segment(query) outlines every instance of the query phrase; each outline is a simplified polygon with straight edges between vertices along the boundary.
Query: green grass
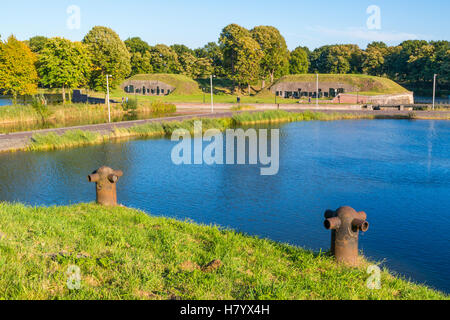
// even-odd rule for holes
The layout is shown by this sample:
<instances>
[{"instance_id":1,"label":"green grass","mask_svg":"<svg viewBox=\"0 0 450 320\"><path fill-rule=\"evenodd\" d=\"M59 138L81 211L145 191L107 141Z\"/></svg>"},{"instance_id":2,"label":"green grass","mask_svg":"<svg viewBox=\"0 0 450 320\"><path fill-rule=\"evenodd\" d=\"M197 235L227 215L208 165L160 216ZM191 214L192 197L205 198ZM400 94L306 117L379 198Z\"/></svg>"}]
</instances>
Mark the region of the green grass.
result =
<instances>
[{"instance_id":1,"label":"green grass","mask_svg":"<svg viewBox=\"0 0 450 320\"><path fill-rule=\"evenodd\" d=\"M193 134L195 121L201 120L203 132L212 129L217 129L221 131L238 126L248 126L260 124L273 124L286 122L307 121L324 121L347 120L387 118L394 119L448 119L448 115L433 115L419 116L413 112L406 115L380 116L372 114L332 113L314 112L308 111L296 113L279 110L272 111L235 113L231 118L194 118L189 120L179 121L165 121L161 123L157 122L134 126L129 128L115 128L112 133L105 135L88 131L75 130L68 131L62 135L58 135L55 133L33 135L30 144L23 150L28 151L40 151L60 149L105 143L120 138L137 138L171 136L174 131L178 129L184 129Z\"/></svg>"},{"instance_id":2,"label":"green grass","mask_svg":"<svg viewBox=\"0 0 450 320\"><path fill-rule=\"evenodd\" d=\"M217 129L221 131L240 125L264 124L281 122L304 121L319 120L323 121L343 119L349 119L372 118L372 116L364 115L342 114L328 114L317 112L292 113L284 111L275 111L238 113L229 118L197 118L181 121L165 121L161 123L151 123L143 125L138 125L128 128L116 128L110 135L103 135L93 132L77 130L71 130L61 135L54 133L33 135L31 142L25 149L27 151L40 151L60 149L104 143L119 138L149 137L170 136L176 129L184 129L188 131L192 134L194 131L194 121L202 120L202 128L204 132L210 129Z\"/></svg>"},{"instance_id":3,"label":"green grass","mask_svg":"<svg viewBox=\"0 0 450 320\"><path fill-rule=\"evenodd\" d=\"M13 132L18 128L22 131L34 130L38 128L59 127L104 123L108 122L108 109L106 105L71 104L61 105L49 105L48 110L48 117L42 118L31 105L19 105L0 107L0 133L6 133ZM139 101L135 109L126 110L119 104L111 104L111 115L113 119L124 119L132 113L141 118L151 118L165 116L176 113L176 106L158 101L151 102L147 101ZM131 105L135 100L132 98L129 101Z\"/></svg>"},{"instance_id":4,"label":"green grass","mask_svg":"<svg viewBox=\"0 0 450 320\"><path fill-rule=\"evenodd\" d=\"M83 204L67 207L34 208L18 204L0 203L0 299L58 299L79 300L106 299L110 300L135 299L298 299L449 299L444 294L394 277L385 269L381 276L382 290L371 290L366 287L368 277L366 264L356 270L337 265L327 254L310 252L296 247L250 236L213 226L207 226L150 216L142 212L125 208L108 208L90 204ZM80 267L81 289L69 290L67 285L69 265ZM208 271L203 268L213 260L221 260L220 268Z\"/></svg>"},{"instance_id":5,"label":"green grass","mask_svg":"<svg viewBox=\"0 0 450 320\"><path fill-rule=\"evenodd\" d=\"M236 105L230 108L232 109L230 110L235 111L252 110L256 109L255 108L254 106L242 105Z\"/></svg>"},{"instance_id":6,"label":"green grass","mask_svg":"<svg viewBox=\"0 0 450 320\"><path fill-rule=\"evenodd\" d=\"M44 150L48 150L61 149L73 147L83 146L96 144L104 142L105 138L101 135L97 133L88 131L75 130L68 131L61 135L55 133L41 134L37 134L33 135L31 144L26 149L32 151Z\"/></svg>"},{"instance_id":7,"label":"green grass","mask_svg":"<svg viewBox=\"0 0 450 320\"><path fill-rule=\"evenodd\" d=\"M176 103L187 103L210 104L211 100L210 94L206 93L182 95L175 93L165 96L161 96L137 95L139 101L160 101ZM275 95L266 97L254 96L241 96L241 104L275 104ZM215 103L232 104L237 104L237 96L234 95L216 94L213 97ZM111 91L111 97L114 99L119 100L123 97L128 97L129 99L133 99L137 96L132 94L128 94L119 89L116 89ZM277 98L277 103L282 104L294 104L298 103L298 100L292 99L283 99ZM102 94L95 93L90 96L102 97Z\"/></svg>"},{"instance_id":8,"label":"green grass","mask_svg":"<svg viewBox=\"0 0 450 320\"><path fill-rule=\"evenodd\" d=\"M299 113L289 112L281 110L272 110L274 111L256 112L248 112L235 114L233 117L233 122L237 125L267 124L274 123L285 122L308 121L326 121L339 120L362 119L371 119L375 116L367 114L356 114L334 113L327 113L306 111Z\"/></svg>"},{"instance_id":9,"label":"green grass","mask_svg":"<svg viewBox=\"0 0 450 320\"><path fill-rule=\"evenodd\" d=\"M319 74L319 81L324 82L334 82L350 84L359 88L360 94L373 95L390 94L407 93L409 91L400 85L387 78L357 74ZM300 74L298 75L288 75L279 79L275 84L286 82L310 82L315 83L316 79L316 74Z\"/></svg>"}]
</instances>

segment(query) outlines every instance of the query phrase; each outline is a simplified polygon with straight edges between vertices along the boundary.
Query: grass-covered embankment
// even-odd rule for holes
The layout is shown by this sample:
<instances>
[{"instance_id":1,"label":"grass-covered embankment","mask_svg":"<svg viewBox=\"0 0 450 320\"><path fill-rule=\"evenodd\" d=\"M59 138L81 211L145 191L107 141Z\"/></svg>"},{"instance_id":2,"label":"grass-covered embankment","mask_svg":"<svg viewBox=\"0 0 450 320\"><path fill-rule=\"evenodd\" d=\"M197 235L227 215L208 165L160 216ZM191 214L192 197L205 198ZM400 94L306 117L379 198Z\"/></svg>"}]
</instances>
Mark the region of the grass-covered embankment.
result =
<instances>
[{"instance_id":1,"label":"grass-covered embankment","mask_svg":"<svg viewBox=\"0 0 450 320\"><path fill-rule=\"evenodd\" d=\"M370 95L397 94L408 93L409 91L395 82L385 77L379 77L360 74L319 74L319 81L322 83L329 83L346 84L358 89L359 94ZM274 85L289 82L294 82L315 83L317 78L316 74L298 74L296 75L289 75L281 77Z\"/></svg>"},{"instance_id":2,"label":"grass-covered embankment","mask_svg":"<svg viewBox=\"0 0 450 320\"><path fill-rule=\"evenodd\" d=\"M135 126L127 128L115 129L112 133L105 135L99 133L79 130L68 131L61 136L55 133L41 134L37 134L33 135L31 143L24 149L30 151L35 151L50 150L98 144L121 138L139 138L169 136L177 129L185 129L192 133L194 130L194 121L202 120L202 127L203 131L210 129L218 129L222 131L241 125L266 124L283 122L304 121L319 120L324 121L344 119L350 119L371 118L370 116L339 113L340 114L329 114L317 112L311 112L295 113L283 111L265 111L267 112L239 113L229 118L210 118L194 119L182 121L170 121L159 123L158 122Z\"/></svg>"},{"instance_id":3,"label":"grass-covered embankment","mask_svg":"<svg viewBox=\"0 0 450 320\"><path fill-rule=\"evenodd\" d=\"M0 203L0 299L249 299L449 299L445 295L427 288L396 278L384 270L381 276L382 286L381 290L369 290L365 284L369 276L364 265L357 270L336 265L327 254L318 254L295 247L249 236L212 226L204 226L162 218L152 217L142 212L125 208L106 208L91 204L84 204L68 207L32 208L17 204ZM69 290L67 286L68 268L73 265L80 268L81 288L77 290Z\"/></svg>"},{"instance_id":4,"label":"grass-covered embankment","mask_svg":"<svg viewBox=\"0 0 450 320\"><path fill-rule=\"evenodd\" d=\"M30 130L35 129L35 125L39 124L44 127L48 125L51 127L58 127L104 123L108 121L108 107L104 105L74 104L61 104L57 105L49 105L44 116L32 107L32 105L21 105L5 106L0 108L0 132L9 133L9 128L21 127L25 130ZM152 116L170 115L176 113L176 105L165 103L158 101L136 101L133 109L128 110L120 104L111 104L111 115L113 119L116 118L121 119L132 113L136 115ZM136 100L130 99L130 103Z\"/></svg>"},{"instance_id":5,"label":"grass-covered embankment","mask_svg":"<svg viewBox=\"0 0 450 320\"><path fill-rule=\"evenodd\" d=\"M223 131L229 128L234 128L237 126L248 126L260 124L272 124L285 122L308 121L325 121L367 119L376 119L378 116L367 113L341 113L303 112L290 112L279 110L274 111L237 113L228 118L201 118L182 121L167 121L161 123L157 122L120 129L116 128L112 133L105 135L99 133L79 130L72 131L68 131L62 135L54 133L33 135L31 143L23 150L30 151L36 151L60 149L104 143L119 138L144 138L170 136L176 129L186 129L193 134L195 121L201 120L203 132L209 129L217 129ZM406 116L398 115L391 116L391 118L402 119L415 119L415 115L412 113Z\"/></svg>"}]
</instances>

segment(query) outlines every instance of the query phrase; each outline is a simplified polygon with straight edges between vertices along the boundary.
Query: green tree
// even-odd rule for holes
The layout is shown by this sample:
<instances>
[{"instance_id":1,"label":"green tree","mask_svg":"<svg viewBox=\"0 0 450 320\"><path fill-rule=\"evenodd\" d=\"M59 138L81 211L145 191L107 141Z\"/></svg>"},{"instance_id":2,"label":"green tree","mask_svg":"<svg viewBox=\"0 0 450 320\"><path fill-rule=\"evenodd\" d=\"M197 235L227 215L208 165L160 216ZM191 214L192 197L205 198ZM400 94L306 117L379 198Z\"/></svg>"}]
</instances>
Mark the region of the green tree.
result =
<instances>
[{"instance_id":1,"label":"green tree","mask_svg":"<svg viewBox=\"0 0 450 320\"><path fill-rule=\"evenodd\" d=\"M376 76L380 76L384 75L385 63L385 57L388 53L388 48L386 44L382 42L373 42L368 45L366 50L364 51L363 56L362 67L362 71L367 74Z\"/></svg>"},{"instance_id":2,"label":"green tree","mask_svg":"<svg viewBox=\"0 0 450 320\"><path fill-rule=\"evenodd\" d=\"M209 72L219 77L225 77L226 74L223 63L224 58L223 57L223 53L220 47L216 42L210 42L202 48L194 50L195 54L197 58L201 59L201 58L209 60L212 68Z\"/></svg>"},{"instance_id":3,"label":"green tree","mask_svg":"<svg viewBox=\"0 0 450 320\"><path fill-rule=\"evenodd\" d=\"M298 47L293 51L291 52L290 57L290 73L293 74L305 74L308 72L309 68L309 63L307 51L302 47Z\"/></svg>"},{"instance_id":4,"label":"green tree","mask_svg":"<svg viewBox=\"0 0 450 320\"><path fill-rule=\"evenodd\" d=\"M131 75L142 74L146 74L153 73L153 68L151 64L151 56L150 52L151 48L148 43L137 37L127 39L124 42L131 56L130 62L131 64Z\"/></svg>"},{"instance_id":5,"label":"green tree","mask_svg":"<svg viewBox=\"0 0 450 320\"><path fill-rule=\"evenodd\" d=\"M1 40L0 43L0 90L4 94L11 94L13 97L14 103L16 103L18 95L32 95L36 93L38 77L35 65L36 59L35 55L25 43L17 40L14 36L10 36L4 44Z\"/></svg>"},{"instance_id":6,"label":"green tree","mask_svg":"<svg viewBox=\"0 0 450 320\"><path fill-rule=\"evenodd\" d=\"M183 52L179 57L179 61L183 70L182 73L186 75L195 79L205 77L212 74L213 70L210 59L206 58L198 58L194 55L189 52Z\"/></svg>"},{"instance_id":7,"label":"green tree","mask_svg":"<svg viewBox=\"0 0 450 320\"><path fill-rule=\"evenodd\" d=\"M338 74L355 73L362 73L362 63L364 55L363 51L356 45L349 44L347 45L342 45L324 46L315 50L311 55L311 65L313 72Z\"/></svg>"},{"instance_id":8,"label":"green tree","mask_svg":"<svg viewBox=\"0 0 450 320\"><path fill-rule=\"evenodd\" d=\"M150 45L139 37L132 37L134 38L129 38L123 42L125 43L125 44L130 53L134 53L138 52L142 54L143 56L146 52L150 51Z\"/></svg>"},{"instance_id":9,"label":"green tree","mask_svg":"<svg viewBox=\"0 0 450 320\"><path fill-rule=\"evenodd\" d=\"M237 58L234 66L235 72L232 76L232 79L236 81L240 85L248 85L248 93L250 96L250 84L259 78L260 72L260 64L262 59L264 55L261 49L259 44L253 38L249 37L243 37L238 41L237 52L236 50Z\"/></svg>"},{"instance_id":10,"label":"green tree","mask_svg":"<svg viewBox=\"0 0 450 320\"><path fill-rule=\"evenodd\" d=\"M390 63L391 74L396 77L394 79L401 82L415 80L410 76L414 72L413 65L410 61L411 56L420 48L423 46L429 45L427 41L419 40L409 40L402 42L399 46L400 51L391 51L392 55L390 60L391 64Z\"/></svg>"},{"instance_id":11,"label":"green tree","mask_svg":"<svg viewBox=\"0 0 450 320\"><path fill-rule=\"evenodd\" d=\"M229 77L234 77L236 72L236 66L238 62L239 56L239 52L242 46L242 38L251 38L250 32L246 29L236 24L230 24L223 29L219 39L219 43L222 51L223 57L223 65L226 72Z\"/></svg>"},{"instance_id":12,"label":"green tree","mask_svg":"<svg viewBox=\"0 0 450 320\"><path fill-rule=\"evenodd\" d=\"M184 45L180 44L173 44L175 45L171 45L170 48L177 53L178 57L182 56L184 54L190 54L194 56L195 56L195 54L194 50L191 49Z\"/></svg>"},{"instance_id":13,"label":"green tree","mask_svg":"<svg viewBox=\"0 0 450 320\"><path fill-rule=\"evenodd\" d=\"M137 52L131 53L131 75L142 74L148 74L153 73L153 69L151 60L153 60L149 51L146 51L143 55L139 52Z\"/></svg>"},{"instance_id":14,"label":"green tree","mask_svg":"<svg viewBox=\"0 0 450 320\"><path fill-rule=\"evenodd\" d=\"M251 35L259 44L264 55L261 60L261 73L263 80L269 75L272 84L274 81L274 76L279 77L288 73L289 69L289 51L284 38L279 31L279 30L271 26L258 26L251 30Z\"/></svg>"},{"instance_id":15,"label":"green tree","mask_svg":"<svg viewBox=\"0 0 450 320\"><path fill-rule=\"evenodd\" d=\"M182 68L178 59L178 55L174 50L167 46L162 44L158 44L150 49L151 61L152 68L155 73L166 73L177 74L182 72Z\"/></svg>"},{"instance_id":16,"label":"green tree","mask_svg":"<svg viewBox=\"0 0 450 320\"><path fill-rule=\"evenodd\" d=\"M106 75L112 75L113 79L110 83L112 88L116 87L125 78L130 75L131 71L130 55L124 43L114 31L106 27L96 26L87 34L83 40L83 43L87 45L92 57L93 71L92 69L90 83L92 89L99 90L106 90Z\"/></svg>"},{"instance_id":17,"label":"green tree","mask_svg":"<svg viewBox=\"0 0 450 320\"><path fill-rule=\"evenodd\" d=\"M69 40L61 38L53 38L48 40L39 54L38 67L38 71L42 85L52 88L62 88L63 101L65 104L66 96L66 88L76 88L88 85L91 67L91 58L88 50L86 46L79 42L72 42Z\"/></svg>"},{"instance_id":18,"label":"green tree","mask_svg":"<svg viewBox=\"0 0 450 320\"><path fill-rule=\"evenodd\" d=\"M31 51L37 54L39 54L42 49L43 49L45 45L48 40L48 38L43 36L37 36L30 38L27 42L28 46L30 47Z\"/></svg>"}]
</instances>

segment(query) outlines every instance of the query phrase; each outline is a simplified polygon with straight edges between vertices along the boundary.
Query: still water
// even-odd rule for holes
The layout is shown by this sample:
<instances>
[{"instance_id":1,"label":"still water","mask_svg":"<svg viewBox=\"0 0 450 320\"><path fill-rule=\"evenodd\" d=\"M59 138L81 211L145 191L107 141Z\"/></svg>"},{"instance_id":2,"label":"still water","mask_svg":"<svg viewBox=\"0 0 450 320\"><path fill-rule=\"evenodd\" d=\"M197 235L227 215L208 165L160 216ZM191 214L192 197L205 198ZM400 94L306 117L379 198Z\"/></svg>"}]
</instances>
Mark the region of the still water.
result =
<instances>
[{"instance_id":1,"label":"still water","mask_svg":"<svg viewBox=\"0 0 450 320\"><path fill-rule=\"evenodd\" d=\"M361 237L360 246L366 256L382 262L392 270L412 279L450 293L450 121L363 120L359 121L305 122L288 124L281 127L280 138L280 170L277 176L260 176L260 166L175 166L171 160L171 151L175 143L167 139L130 141L61 151L49 152L0 154L0 201L17 201L35 205L56 205L95 201L95 186L87 182L86 175L103 165L108 165L126 172L118 186L118 196L121 203L155 214L228 227L251 234L297 245L318 251L330 249L330 233L323 228L323 214L326 209L348 205L367 212L371 229Z\"/></svg>"},{"instance_id":2,"label":"still water","mask_svg":"<svg viewBox=\"0 0 450 320\"><path fill-rule=\"evenodd\" d=\"M3 106L7 106L12 104L12 100L4 98L0 98L0 107Z\"/></svg>"}]
</instances>

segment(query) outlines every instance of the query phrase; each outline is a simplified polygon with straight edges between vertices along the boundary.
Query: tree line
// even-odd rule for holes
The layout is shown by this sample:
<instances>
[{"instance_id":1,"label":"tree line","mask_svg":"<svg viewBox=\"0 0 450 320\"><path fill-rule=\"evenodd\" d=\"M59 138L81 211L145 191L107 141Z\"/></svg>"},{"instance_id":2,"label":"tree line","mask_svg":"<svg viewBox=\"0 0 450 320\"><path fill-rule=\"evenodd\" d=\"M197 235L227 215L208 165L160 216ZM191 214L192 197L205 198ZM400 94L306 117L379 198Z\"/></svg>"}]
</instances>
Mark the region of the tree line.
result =
<instances>
[{"instance_id":1,"label":"tree line","mask_svg":"<svg viewBox=\"0 0 450 320\"><path fill-rule=\"evenodd\" d=\"M38 36L22 42L11 36L5 41L0 41L0 93L16 96L35 94L38 85L48 88L62 88L65 99L65 89L84 87L99 91L106 90L106 75L112 75L112 87L116 86L129 76L146 73L161 73L184 74L195 79L208 77L212 73L218 77L231 79L238 87L245 87L261 80L264 88L267 82L273 83L276 78L289 74L319 73L348 74L364 74L388 77L403 84L430 84L434 74L439 74L439 83L447 89L450 84L450 42L444 41L408 40L397 46L388 46L382 42L373 42L364 50L353 44L335 45L326 45L311 51L306 47L300 46L290 52L284 38L276 28L271 26L258 26L250 30L236 24L230 24L223 29L217 42L210 42L201 48L193 49L181 44L169 46L162 44L152 46L138 37L130 38L124 41L110 28L98 26L89 31L80 43L61 38L49 38Z\"/></svg>"}]
</instances>

